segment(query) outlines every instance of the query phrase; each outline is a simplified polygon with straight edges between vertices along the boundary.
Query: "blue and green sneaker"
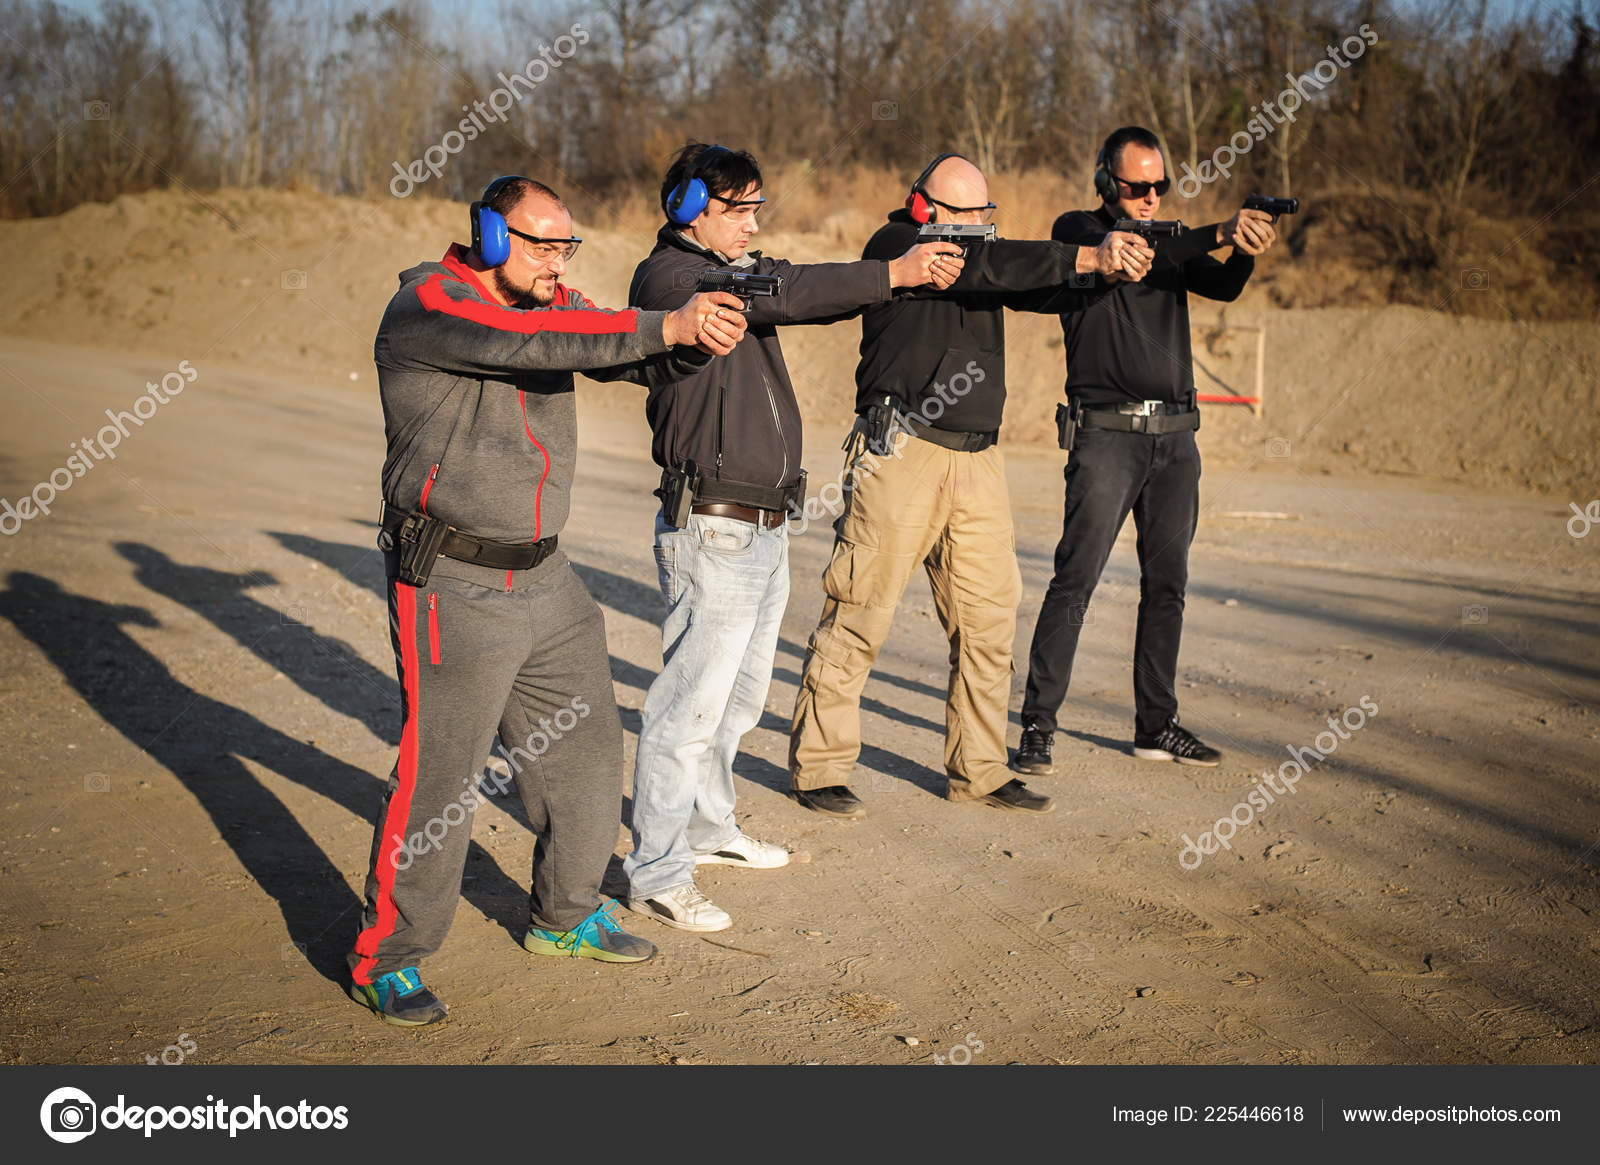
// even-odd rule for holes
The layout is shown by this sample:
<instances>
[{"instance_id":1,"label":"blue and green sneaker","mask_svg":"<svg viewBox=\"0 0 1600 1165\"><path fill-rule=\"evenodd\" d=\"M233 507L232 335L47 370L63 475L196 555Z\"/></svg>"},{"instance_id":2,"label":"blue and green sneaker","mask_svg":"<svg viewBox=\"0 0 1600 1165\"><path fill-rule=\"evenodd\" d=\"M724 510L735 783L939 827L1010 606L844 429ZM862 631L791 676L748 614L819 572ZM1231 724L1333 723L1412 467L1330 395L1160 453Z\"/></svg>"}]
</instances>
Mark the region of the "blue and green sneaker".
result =
<instances>
[{"instance_id":1,"label":"blue and green sneaker","mask_svg":"<svg viewBox=\"0 0 1600 1165\"><path fill-rule=\"evenodd\" d=\"M630 963L648 960L656 954L656 947L648 941L623 932L610 914L616 905L615 900L609 900L570 931L557 931L529 927L523 942L525 949L532 953L552 956L583 957L602 961Z\"/></svg>"},{"instance_id":2,"label":"blue and green sneaker","mask_svg":"<svg viewBox=\"0 0 1600 1165\"><path fill-rule=\"evenodd\" d=\"M444 1020L448 1008L422 983L417 967L409 967L398 971L380 975L369 985L351 983L349 993L352 999L367 1006L386 1023L399 1026L422 1026Z\"/></svg>"}]
</instances>

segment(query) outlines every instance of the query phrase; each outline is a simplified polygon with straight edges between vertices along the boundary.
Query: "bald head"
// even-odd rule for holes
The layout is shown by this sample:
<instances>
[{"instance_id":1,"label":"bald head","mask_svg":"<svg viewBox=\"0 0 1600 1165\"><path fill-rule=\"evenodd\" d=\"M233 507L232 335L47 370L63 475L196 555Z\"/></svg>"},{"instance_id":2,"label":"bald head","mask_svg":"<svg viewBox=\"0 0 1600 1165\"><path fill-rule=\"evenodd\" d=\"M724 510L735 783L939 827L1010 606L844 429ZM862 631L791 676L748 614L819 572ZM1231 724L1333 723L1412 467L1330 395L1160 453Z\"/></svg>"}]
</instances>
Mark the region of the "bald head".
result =
<instances>
[{"instance_id":1,"label":"bald head","mask_svg":"<svg viewBox=\"0 0 1600 1165\"><path fill-rule=\"evenodd\" d=\"M982 172L966 158L951 157L941 161L926 180L924 186L930 198L951 206L976 207L987 205L989 199L986 181Z\"/></svg>"}]
</instances>

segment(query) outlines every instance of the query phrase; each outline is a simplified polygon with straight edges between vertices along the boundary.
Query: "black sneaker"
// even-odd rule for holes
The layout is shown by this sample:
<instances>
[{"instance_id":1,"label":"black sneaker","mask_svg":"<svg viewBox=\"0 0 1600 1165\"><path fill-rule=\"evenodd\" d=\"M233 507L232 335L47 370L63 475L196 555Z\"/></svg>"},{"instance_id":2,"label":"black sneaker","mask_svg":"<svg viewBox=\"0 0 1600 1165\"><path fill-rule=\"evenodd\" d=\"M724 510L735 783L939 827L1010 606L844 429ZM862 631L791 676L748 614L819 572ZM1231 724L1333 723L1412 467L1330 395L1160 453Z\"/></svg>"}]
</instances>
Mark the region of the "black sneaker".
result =
<instances>
[{"instance_id":1,"label":"black sneaker","mask_svg":"<svg viewBox=\"0 0 1600 1165\"><path fill-rule=\"evenodd\" d=\"M866 816L865 805L846 786L832 786L813 790L791 789L791 795L799 804L822 814L847 819L860 819Z\"/></svg>"},{"instance_id":2,"label":"black sneaker","mask_svg":"<svg viewBox=\"0 0 1600 1165\"><path fill-rule=\"evenodd\" d=\"M1174 760L1181 764L1209 767L1220 765L1222 753L1198 740L1194 735L1179 725L1175 717L1160 733L1153 735L1136 734L1133 751L1135 756L1141 759L1163 761Z\"/></svg>"},{"instance_id":3,"label":"black sneaker","mask_svg":"<svg viewBox=\"0 0 1600 1165\"><path fill-rule=\"evenodd\" d=\"M1013 779L982 798L986 802L1003 808L1043 813L1052 812L1056 805L1052 798L1031 791L1019 780Z\"/></svg>"},{"instance_id":4,"label":"black sneaker","mask_svg":"<svg viewBox=\"0 0 1600 1165\"><path fill-rule=\"evenodd\" d=\"M1042 729L1024 727L1021 742L1010 767L1017 772L1033 775L1048 775L1054 772L1052 756L1053 732Z\"/></svg>"}]
</instances>

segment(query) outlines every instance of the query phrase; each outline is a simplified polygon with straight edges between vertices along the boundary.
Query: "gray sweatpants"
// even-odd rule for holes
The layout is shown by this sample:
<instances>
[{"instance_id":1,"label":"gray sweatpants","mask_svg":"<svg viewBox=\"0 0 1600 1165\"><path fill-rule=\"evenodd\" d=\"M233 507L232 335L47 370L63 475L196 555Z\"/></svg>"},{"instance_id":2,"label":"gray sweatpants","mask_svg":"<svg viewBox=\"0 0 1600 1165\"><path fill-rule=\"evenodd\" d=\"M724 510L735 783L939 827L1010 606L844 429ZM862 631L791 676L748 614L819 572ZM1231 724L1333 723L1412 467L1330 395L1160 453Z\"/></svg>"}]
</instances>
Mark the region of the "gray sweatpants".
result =
<instances>
[{"instance_id":1,"label":"gray sweatpants","mask_svg":"<svg viewBox=\"0 0 1600 1165\"><path fill-rule=\"evenodd\" d=\"M365 889L366 907L349 964L357 984L419 962L441 946L458 903L482 772L497 732L536 837L529 924L541 929L570 930L599 906L599 886L617 839L622 795L622 735L613 692L601 611L559 550L533 570L507 572L440 558L426 587L414 588L397 580L395 555L388 555L390 628L402 691L403 726L398 760L379 811Z\"/></svg>"}]
</instances>

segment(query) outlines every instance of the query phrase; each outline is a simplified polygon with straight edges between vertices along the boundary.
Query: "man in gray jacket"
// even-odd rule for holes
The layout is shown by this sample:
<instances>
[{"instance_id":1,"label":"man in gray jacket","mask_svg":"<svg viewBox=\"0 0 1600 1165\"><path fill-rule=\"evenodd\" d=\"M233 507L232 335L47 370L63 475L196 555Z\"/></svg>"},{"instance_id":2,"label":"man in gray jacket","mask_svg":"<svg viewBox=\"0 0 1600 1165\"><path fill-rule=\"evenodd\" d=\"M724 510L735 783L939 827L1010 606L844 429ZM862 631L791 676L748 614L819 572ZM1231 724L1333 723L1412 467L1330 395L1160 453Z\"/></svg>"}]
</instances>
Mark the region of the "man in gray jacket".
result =
<instances>
[{"instance_id":1,"label":"man in gray jacket","mask_svg":"<svg viewBox=\"0 0 1600 1165\"><path fill-rule=\"evenodd\" d=\"M415 964L441 946L458 899L483 764L497 732L536 837L526 949L535 953L634 963L654 955L653 945L621 932L598 895L620 814L622 742L609 671L602 614L555 543L565 521L576 455L576 416L572 369L603 379L636 380L683 374L731 351L744 331L737 298L698 295L674 311L601 311L559 280L578 245L566 207L548 186L515 175L497 180L472 207L472 248L453 245L441 260L404 271L379 328L374 349L389 446L381 478L390 629L402 691L403 725L398 759L378 815L365 891L366 908L352 952L350 994L391 1024L420 1025L442 1020L447 1008L422 982Z\"/></svg>"},{"instance_id":2,"label":"man in gray jacket","mask_svg":"<svg viewBox=\"0 0 1600 1165\"><path fill-rule=\"evenodd\" d=\"M759 722L789 588L786 509L803 501L800 414L776 331L780 325L833 323L891 298L896 287L949 286L963 268L959 247L944 243L919 245L875 261L797 265L749 250L762 200L760 170L749 153L695 143L678 153L660 190L665 217L654 251L636 269L629 301L651 308L677 308L709 272L726 269L779 280L775 295L752 297L745 315L751 335L730 358L653 383L646 403L656 462L663 468L663 508L655 520L655 555L667 611L663 627L663 666L644 703L634 778L632 817L634 848L625 863L629 908L686 931L717 931L731 926L731 917L697 890L692 871L704 863L771 869L789 861L783 848L746 836L735 822L732 767L742 736Z\"/></svg>"}]
</instances>

